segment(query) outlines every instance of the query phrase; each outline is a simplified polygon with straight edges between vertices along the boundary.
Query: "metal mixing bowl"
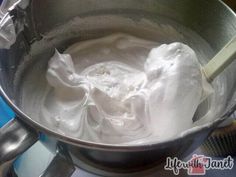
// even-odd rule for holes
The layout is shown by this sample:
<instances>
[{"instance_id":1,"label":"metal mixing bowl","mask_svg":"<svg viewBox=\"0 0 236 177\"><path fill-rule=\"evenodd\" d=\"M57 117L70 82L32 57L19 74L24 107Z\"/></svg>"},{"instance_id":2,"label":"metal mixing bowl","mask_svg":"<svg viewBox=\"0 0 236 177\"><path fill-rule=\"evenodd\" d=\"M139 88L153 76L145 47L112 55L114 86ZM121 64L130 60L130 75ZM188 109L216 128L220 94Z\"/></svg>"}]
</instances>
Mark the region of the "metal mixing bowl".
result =
<instances>
[{"instance_id":1,"label":"metal mixing bowl","mask_svg":"<svg viewBox=\"0 0 236 177\"><path fill-rule=\"evenodd\" d=\"M24 151L39 139L45 143L51 150L59 152L59 156L66 160L66 163L79 166L94 173L107 176L124 176L124 174L131 176L159 165L165 161L168 156L184 157L196 149L219 123L234 111L235 107L231 108L228 104L228 110L220 117L208 124L202 126L174 139L160 143L144 145L116 145L98 144L63 135L51 130L37 122L32 118L25 114L18 104L19 89L16 85L16 79L19 75L18 71L25 59L25 55L30 51L35 50L38 57L48 58L52 55L53 47L63 50L70 44L79 40L84 40L105 35L111 33L115 29L100 29L97 33L91 32L93 26L88 29L83 29L83 26L78 26L79 30L77 38L69 40L62 40L50 45L45 45L57 37L48 38L43 47L39 51L33 47L36 41L40 41L45 34L51 31L57 26L63 24L76 17L84 18L90 16L105 15L109 14L121 16L138 20L147 16L151 19L156 20L161 16L176 22L194 31L207 41L212 48L214 53L218 52L236 33L236 15L224 4L218 0L200 0L196 1L184 0L101 0L46 0L42 1L38 0L33 0L25 12L18 8L12 12L15 20L25 24L23 31L19 33L16 43L12 46L10 50L0 50L0 74L1 94L17 114L17 118L8 124L0 130L0 164L8 165L4 162L11 162L16 156ZM236 67L231 67L229 73L232 73L226 78L229 85L227 92L227 98L229 102L236 85L235 73ZM49 168L46 173L56 176L59 170L55 171ZM72 171L68 170L68 176ZM61 33L67 35L66 31Z\"/></svg>"}]
</instances>

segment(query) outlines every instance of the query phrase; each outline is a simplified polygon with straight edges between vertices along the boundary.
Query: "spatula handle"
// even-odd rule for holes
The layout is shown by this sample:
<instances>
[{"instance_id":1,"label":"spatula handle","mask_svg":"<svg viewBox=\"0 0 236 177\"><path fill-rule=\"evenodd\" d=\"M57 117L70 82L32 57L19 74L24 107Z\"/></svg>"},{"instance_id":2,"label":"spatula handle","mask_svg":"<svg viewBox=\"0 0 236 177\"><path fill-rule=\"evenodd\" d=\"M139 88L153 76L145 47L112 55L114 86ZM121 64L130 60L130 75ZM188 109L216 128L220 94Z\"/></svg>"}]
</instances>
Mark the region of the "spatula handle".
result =
<instances>
[{"instance_id":1,"label":"spatula handle","mask_svg":"<svg viewBox=\"0 0 236 177\"><path fill-rule=\"evenodd\" d=\"M204 72L206 77L208 81L208 82L212 82L215 78L216 77L230 64L233 62L236 57L236 36L228 43L227 43L225 47L203 67L203 72Z\"/></svg>"}]
</instances>

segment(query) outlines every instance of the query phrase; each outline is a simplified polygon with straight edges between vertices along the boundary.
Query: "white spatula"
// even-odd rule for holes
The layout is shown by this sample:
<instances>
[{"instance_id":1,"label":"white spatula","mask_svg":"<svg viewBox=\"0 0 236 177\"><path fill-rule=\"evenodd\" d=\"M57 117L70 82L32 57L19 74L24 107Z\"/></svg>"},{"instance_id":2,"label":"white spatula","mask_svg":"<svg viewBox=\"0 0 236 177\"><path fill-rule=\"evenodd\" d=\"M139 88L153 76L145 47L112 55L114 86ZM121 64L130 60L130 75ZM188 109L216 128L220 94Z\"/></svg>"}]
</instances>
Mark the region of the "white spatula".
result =
<instances>
[{"instance_id":1,"label":"white spatula","mask_svg":"<svg viewBox=\"0 0 236 177\"><path fill-rule=\"evenodd\" d=\"M214 57L203 67L203 74L204 72L206 79L209 81L207 82L212 82L214 79L216 77L229 65L233 62L236 57L236 36L228 43L227 43L225 47Z\"/></svg>"},{"instance_id":2,"label":"white spatula","mask_svg":"<svg viewBox=\"0 0 236 177\"><path fill-rule=\"evenodd\" d=\"M224 71L224 69L232 63L236 57L236 36L232 38L230 42L226 44L220 52L216 54L216 56L211 59L202 69L203 72L208 82L212 82L220 73ZM205 107L206 104L205 99L198 107L193 118L194 123L197 119L198 118L202 116L198 115L202 111L198 111Z\"/></svg>"}]
</instances>

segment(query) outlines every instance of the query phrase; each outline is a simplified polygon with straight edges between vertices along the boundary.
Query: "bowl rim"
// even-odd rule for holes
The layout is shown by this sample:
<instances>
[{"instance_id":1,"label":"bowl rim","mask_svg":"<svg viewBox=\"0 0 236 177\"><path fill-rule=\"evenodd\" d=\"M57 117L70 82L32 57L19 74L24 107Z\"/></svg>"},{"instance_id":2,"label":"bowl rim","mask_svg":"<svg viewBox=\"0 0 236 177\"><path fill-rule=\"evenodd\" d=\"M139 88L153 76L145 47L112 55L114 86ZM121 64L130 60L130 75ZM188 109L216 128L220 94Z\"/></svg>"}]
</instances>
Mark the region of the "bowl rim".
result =
<instances>
[{"instance_id":1,"label":"bowl rim","mask_svg":"<svg viewBox=\"0 0 236 177\"><path fill-rule=\"evenodd\" d=\"M98 150L127 152L140 151L144 151L154 149L171 146L174 143L180 143L186 138L195 134L197 134L205 130L209 132L211 132L211 130L222 122L228 117L227 113L225 114L221 117L213 121L203 125L202 126L194 127L184 132L177 136L167 140L149 144L139 144L135 145L121 144L112 144L96 143L75 138L65 135L63 135L50 129L43 125L37 122L32 119L19 108L13 102L8 96L5 92L1 85L0 88L0 94L4 100L12 109L15 113L16 115L15 119L19 119L19 120L24 122L25 123L30 127L34 128L39 134L42 133L50 137L56 138L58 140L62 142L70 144L75 146L80 147ZM216 1L221 4L223 6L233 15L234 15L236 21L236 15L234 11L221 0ZM234 108L236 109L236 105Z\"/></svg>"}]
</instances>

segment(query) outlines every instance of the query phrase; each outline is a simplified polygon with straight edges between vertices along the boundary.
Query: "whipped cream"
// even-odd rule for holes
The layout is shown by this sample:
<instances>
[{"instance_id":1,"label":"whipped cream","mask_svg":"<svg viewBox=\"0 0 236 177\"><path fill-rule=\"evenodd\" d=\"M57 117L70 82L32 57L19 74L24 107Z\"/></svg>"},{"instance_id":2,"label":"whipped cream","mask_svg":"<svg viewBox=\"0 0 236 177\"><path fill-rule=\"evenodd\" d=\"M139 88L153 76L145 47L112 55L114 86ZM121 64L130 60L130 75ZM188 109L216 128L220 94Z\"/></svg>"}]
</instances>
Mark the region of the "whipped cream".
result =
<instances>
[{"instance_id":1,"label":"whipped cream","mask_svg":"<svg viewBox=\"0 0 236 177\"><path fill-rule=\"evenodd\" d=\"M71 46L62 55L56 50L54 55L49 62L46 77L50 86L41 102L40 115L41 119L44 123L62 133L85 140L99 143L120 144L144 143L154 141L159 141L171 138L192 127L192 118L199 104L212 90L211 85L206 82L201 72L201 67L194 51L186 45L181 43L164 44L159 46L159 44L141 39L125 34L115 34L102 38L78 43Z\"/></svg>"}]
</instances>

